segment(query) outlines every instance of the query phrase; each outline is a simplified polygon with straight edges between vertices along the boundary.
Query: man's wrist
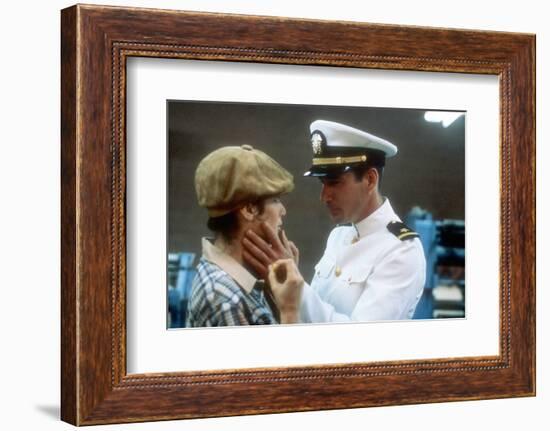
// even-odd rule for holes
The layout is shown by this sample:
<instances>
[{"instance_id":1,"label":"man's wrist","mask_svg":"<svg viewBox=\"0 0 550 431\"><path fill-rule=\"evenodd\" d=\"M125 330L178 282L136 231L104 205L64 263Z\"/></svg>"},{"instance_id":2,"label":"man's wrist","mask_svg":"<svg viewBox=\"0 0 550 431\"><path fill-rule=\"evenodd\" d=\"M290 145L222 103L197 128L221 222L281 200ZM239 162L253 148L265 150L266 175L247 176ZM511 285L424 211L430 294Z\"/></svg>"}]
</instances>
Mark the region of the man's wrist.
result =
<instances>
[{"instance_id":1,"label":"man's wrist","mask_svg":"<svg viewBox=\"0 0 550 431\"><path fill-rule=\"evenodd\" d=\"M296 323L299 321L299 310L297 309L294 309L290 310L280 310L280 314L281 324Z\"/></svg>"}]
</instances>

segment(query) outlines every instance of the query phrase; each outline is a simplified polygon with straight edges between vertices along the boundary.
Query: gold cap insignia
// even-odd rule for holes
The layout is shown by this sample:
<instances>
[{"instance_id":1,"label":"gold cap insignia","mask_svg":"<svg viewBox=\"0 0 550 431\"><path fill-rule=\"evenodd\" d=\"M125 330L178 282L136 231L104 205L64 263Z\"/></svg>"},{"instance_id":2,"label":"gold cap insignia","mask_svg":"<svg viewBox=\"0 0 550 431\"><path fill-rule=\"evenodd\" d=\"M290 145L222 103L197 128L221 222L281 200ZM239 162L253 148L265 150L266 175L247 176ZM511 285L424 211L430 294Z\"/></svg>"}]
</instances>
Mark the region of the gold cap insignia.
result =
<instances>
[{"instance_id":1,"label":"gold cap insignia","mask_svg":"<svg viewBox=\"0 0 550 431\"><path fill-rule=\"evenodd\" d=\"M318 133L314 133L311 137L311 142L314 154L317 155L321 154L322 148L321 144L323 140L322 136Z\"/></svg>"}]
</instances>

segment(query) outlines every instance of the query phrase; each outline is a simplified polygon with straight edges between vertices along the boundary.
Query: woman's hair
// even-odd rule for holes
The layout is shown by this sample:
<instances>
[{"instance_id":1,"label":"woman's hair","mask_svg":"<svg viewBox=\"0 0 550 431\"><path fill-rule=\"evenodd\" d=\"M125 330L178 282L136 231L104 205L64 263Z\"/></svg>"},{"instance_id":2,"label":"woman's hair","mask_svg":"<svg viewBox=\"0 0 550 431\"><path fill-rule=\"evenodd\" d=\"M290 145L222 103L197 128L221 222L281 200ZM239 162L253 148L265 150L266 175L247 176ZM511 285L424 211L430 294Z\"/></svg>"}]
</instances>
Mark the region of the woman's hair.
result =
<instances>
[{"instance_id":1,"label":"woman's hair","mask_svg":"<svg viewBox=\"0 0 550 431\"><path fill-rule=\"evenodd\" d=\"M207 227L216 235L220 235L228 242L235 238L239 228L238 210L236 210L218 217L210 217L207 222ZM254 205L258 208L258 212L261 216L265 209L265 202L270 197L263 197L252 203Z\"/></svg>"}]
</instances>

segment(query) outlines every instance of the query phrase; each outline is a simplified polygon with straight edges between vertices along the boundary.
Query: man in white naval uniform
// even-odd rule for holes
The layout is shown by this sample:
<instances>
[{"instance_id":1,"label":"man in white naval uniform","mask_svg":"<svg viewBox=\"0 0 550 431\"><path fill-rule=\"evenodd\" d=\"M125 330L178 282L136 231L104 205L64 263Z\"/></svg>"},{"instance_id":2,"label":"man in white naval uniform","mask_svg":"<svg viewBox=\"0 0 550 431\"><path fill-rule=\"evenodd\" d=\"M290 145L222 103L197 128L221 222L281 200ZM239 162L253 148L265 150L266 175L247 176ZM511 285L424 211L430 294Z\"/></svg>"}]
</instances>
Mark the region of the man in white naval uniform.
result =
<instances>
[{"instance_id":1,"label":"man in white naval uniform","mask_svg":"<svg viewBox=\"0 0 550 431\"><path fill-rule=\"evenodd\" d=\"M425 260L420 242L417 235L404 226L394 212L387 198L378 209L366 218L351 226L336 227L329 236L324 254L317 266L311 285L304 284L300 313L302 322L327 322L411 319L424 287L425 275ZM391 232L387 227L394 224L398 227L397 234ZM404 236L399 239L401 229Z\"/></svg>"},{"instance_id":2,"label":"man in white naval uniform","mask_svg":"<svg viewBox=\"0 0 550 431\"><path fill-rule=\"evenodd\" d=\"M389 142L371 134L339 123L317 120L310 125L313 165L304 175L319 178L322 183L321 200L327 207L334 222L341 225L333 229L329 236L324 254L315 268L315 274L310 285L304 283L300 306L300 321L305 322L336 322L411 319L422 293L425 284L426 264L423 249L417 234L404 225L392 209L389 199L380 194L379 185L386 159L397 154L397 147ZM277 235L271 233L266 241L253 234L247 236L248 249L254 257L249 261L261 274L260 264L264 266L264 274L268 265L285 256L284 250L290 250L285 236L283 242L277 241ZM279 284L271 287L277 291L287 289L283 279Z\"/></svg>"}]
</instances>

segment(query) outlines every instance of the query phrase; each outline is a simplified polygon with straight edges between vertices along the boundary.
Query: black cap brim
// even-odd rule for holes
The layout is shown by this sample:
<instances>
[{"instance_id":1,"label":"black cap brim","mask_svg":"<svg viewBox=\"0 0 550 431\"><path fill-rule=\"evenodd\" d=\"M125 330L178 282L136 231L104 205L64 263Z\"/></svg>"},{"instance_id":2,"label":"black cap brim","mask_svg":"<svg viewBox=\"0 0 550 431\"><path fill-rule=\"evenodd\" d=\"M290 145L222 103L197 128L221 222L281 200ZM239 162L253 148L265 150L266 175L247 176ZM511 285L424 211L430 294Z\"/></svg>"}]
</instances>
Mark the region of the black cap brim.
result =
<instances>
[{"instance_id":1,"label":"black cap brim","mask_svg":"<svg viewBox=\"0 0 550 431\"><path fill-rule=\"evenodd\" d=\"M336 177L351 170L352 167L349 165L340 165L336 166L332 165L314 165L307 171L302 176L309 177Z\"/></svg>"}]
</instances>

